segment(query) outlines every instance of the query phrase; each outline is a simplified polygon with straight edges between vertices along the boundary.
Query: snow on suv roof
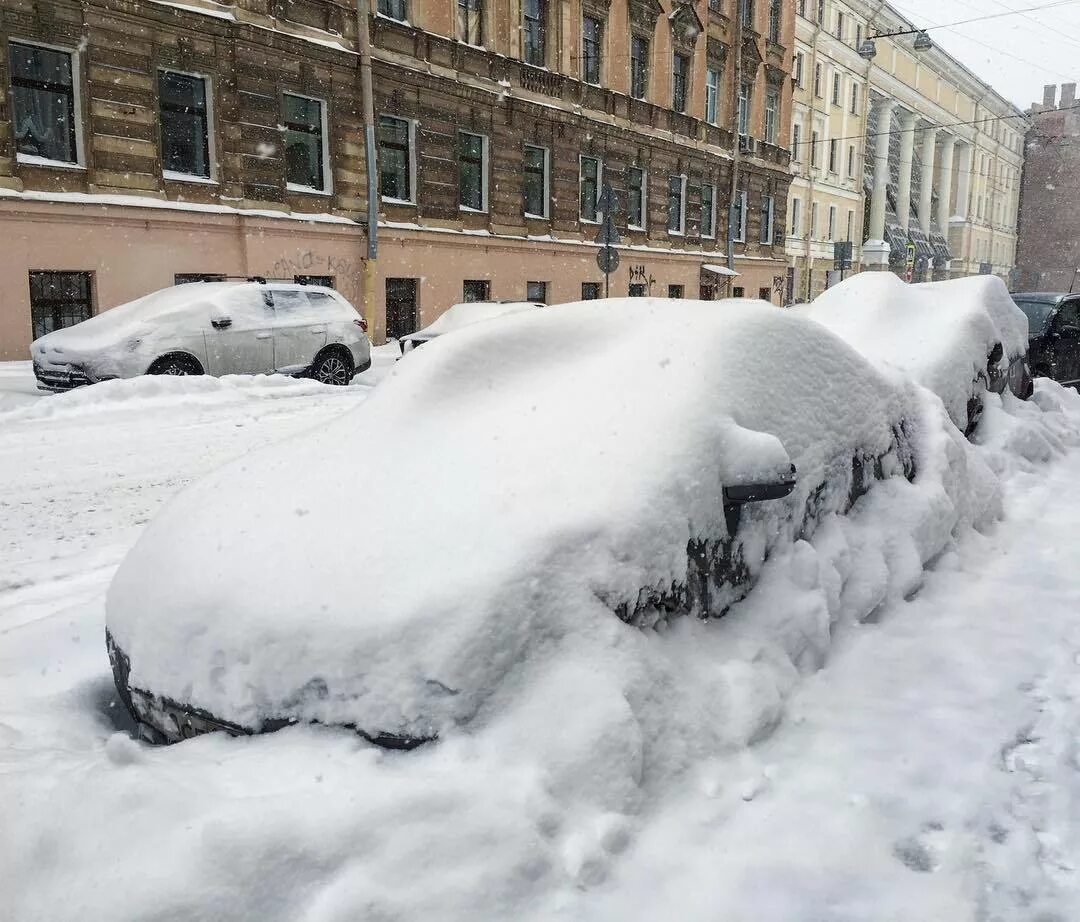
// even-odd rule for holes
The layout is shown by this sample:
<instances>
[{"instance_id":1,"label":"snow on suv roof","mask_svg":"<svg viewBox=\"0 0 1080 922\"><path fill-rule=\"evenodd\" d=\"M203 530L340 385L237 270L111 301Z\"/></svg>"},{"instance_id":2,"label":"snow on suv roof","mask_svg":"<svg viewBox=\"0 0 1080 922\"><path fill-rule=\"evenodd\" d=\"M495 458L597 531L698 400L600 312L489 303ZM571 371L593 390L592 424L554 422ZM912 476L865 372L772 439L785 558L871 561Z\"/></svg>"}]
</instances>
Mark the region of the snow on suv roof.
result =
<instances>
[{"instance_id":1,"label":"snow on suv roof","mask_svg":"<svg viewBox=\"0 0 1080 922\"><path fill-rule=\"evenodd\" d=\"M544 305L533 302L507 302L490 301L486 302L464 302L453 305L426 327L416 333L401 339L427 339L446 334L472 324L512 314L539 308Z\"/></svg>"},{"instance_id":2,"label":"snow on suv roof","mask_svg":"<svg viewBox=\"0 0 1080 922\"><path fill-rule=\"evenodd\" d=\"M822 326L760 301L694 302L636 298L588 302L520 313L496 324L479 323L425 345L425 362L402 362L363 405L325 427L234 462L182 492L148 527L117 573L107 601L109 631L130 660L130 683L250 728L282 716L422 737L472 719L535 645L572 629L608 631L619 625L611 606L686 577L688 540L697 534L724 534L722 487L789 476L792 461L801 475L790 502L799 510L837 462L850 474L853 454L880 456L894 444L897 420L916 418L915 389L899 376L882 374Z\"/></svg>"}]
</instances>

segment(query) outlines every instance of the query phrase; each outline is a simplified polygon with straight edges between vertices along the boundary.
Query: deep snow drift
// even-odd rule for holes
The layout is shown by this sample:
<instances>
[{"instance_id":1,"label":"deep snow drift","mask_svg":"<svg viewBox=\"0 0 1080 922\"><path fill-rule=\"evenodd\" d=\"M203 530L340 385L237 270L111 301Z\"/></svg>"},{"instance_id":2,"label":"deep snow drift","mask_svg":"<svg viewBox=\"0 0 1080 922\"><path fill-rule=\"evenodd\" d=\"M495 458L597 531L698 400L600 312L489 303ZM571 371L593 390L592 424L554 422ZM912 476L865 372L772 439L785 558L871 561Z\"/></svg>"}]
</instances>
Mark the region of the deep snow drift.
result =
<instances>
[{"instance_id":1,"label":"deep snow drift","mask_svg":"<svg viewBox=\"0 0 1080 922\"><path fill-rule=\"evenodd\" d=\"M833 286L809 304L798 307L798 312L824 325L876 363L899 368L942 398L952 420L962 431L967 429L969 401L975 394L975 384L982 375L984 390L989 357L996 344L1003 346L996 370L1004 375L1013 359L1026 353L1028 341L1027 318L1011 299L1003 282L995 276L975 276L931 283L907 284L891 272L863 272Z\"/></svg>"},{"instance_id":2,"label":"deep snow drift","mask_svg":"<svg viewBox=\"0 0 1080 922\"><path fill-rule=\"evenodd\" d=\"M346 732L296 728L257 738L204 737L165 749L136 744L101 716L116 711L102 641L104 584L147 513L211 463L327 418L340 404L313 397L148 409L131 400L125 413L0 421L1 539L21 548L20 583L0 585L0 887L14 920L250 919L313 922L353 920L750 919L770 922L1073 919L1080 917L1073 863L1080 789L1074 736L1080 717L1074 511L1080 504L1080 400L1042 381L1034 403L989 398L975 446L945 439L939 456L952 461L913 485L899 477L865 495L850 514L768 562L756 591L719 622L679 619L665 634L629 629L611 616L592 618L536 647L485 722L412 754L385 754ZM930 505L947 544L927 575L917 564L921 543L941 540L934 531L912 534L909 517ZM968 492L946 486L969 462L981 468L992 501L958 506ZM378 537L346 531L343 540L363 562ZM79 555L53 561L62 536L78 544ZM1006 525L988 525L997 512L1003 488ZM853 619L873 604L869 622Z\"/></svg>"}]
</instances>

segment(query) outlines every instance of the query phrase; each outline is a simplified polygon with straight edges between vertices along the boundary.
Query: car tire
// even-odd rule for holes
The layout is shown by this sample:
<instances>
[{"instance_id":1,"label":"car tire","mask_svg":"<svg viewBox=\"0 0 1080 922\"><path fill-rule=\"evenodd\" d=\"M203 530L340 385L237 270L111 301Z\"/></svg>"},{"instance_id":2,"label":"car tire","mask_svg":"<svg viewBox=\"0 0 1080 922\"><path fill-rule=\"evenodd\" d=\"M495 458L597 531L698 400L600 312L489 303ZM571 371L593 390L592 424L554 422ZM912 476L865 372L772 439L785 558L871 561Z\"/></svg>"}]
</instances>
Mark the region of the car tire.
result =
<instances>
[{"instance_id":1,"label":"car tire","mask_svg":"<svg viewBox=\"0 0 1080 922\"><path fill-rule=\"evenodd\" d=\"M162 356L153 362L147 373L153 375L164 375L177 376L200 375L204 373L200 363L192 356L182 353L174 353Z\"/></svg>"},{"instance_id":2,"label":"car tire","mask_svg":"<svg viewBox=\"0 0 1080 922\"><path fill-rule=\"evenodd\" d=\"M336 386L346 386L351 382L354 371L354 365L351 357L345 349L328 349L318 355L312 365L309 372L310 377L321 383Z\"/></svg>"}]
</instances>

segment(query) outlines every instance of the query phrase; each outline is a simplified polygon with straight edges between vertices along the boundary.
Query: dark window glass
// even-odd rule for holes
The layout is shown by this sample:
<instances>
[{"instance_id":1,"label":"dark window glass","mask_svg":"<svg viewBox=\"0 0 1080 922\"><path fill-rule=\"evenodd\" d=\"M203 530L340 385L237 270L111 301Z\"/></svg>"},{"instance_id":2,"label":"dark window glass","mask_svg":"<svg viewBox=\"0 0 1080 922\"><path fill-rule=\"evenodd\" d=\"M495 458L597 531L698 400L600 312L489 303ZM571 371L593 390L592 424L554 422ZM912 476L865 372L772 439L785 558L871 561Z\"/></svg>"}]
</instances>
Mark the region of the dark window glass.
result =
<instances>
[{"instance_id":1,"label":"dark window glass","mask_svg":"<svg viewBox=\"0 0 1080 922\"><path fill-rule=\"evenodd\" d=\"M582 41L583 55L583 77L585 81L594 84L600 84L602 25L600 21L587 15L583 20L583 37Z\"/></svg>"},{"instance_id":2,"label":"dark window glass","mask_svg":"<svg viewBox=\"0 0 1080 922\"><path fill-rule=\"evenodd\" d=\"M485 209L484 183L485 163L483 136L464 132L459 132L459 204L464 207L480 211Z\"/></svg>"},{"instance_id":3,"label":"dark window glass","mask_svg":"<svg viewBox=\"0 0 1080 922\"><path fill-rule=\"evenodd\" d=\"M668 222L667 227L669 232L678 233L683 232L684 206L684 177L680 175L671 175L669 179L668 202Z\"/></svg>"},{"instance_id":4,"label":"dark window glass","mask_svg":"<svg viewBox=\"0 0 1080 922\"><path fill-rule=\"evenodd\" d=\"M417 280L412 278L387 278L385 283L386 295L386 337L396 339L416 331L417 327Z\"/></svg>"},{"instance_id":5,"label":"dark window glass","mask_svg":"<svg viewBox=\"0 0 1080 922\"><path fill-rule=\"evenodd\" d=\"M92 314L91 277L89 272L49 271L30 271L29 279L32 326L32 337L36 339L55 330L72 326L89 318Z\"/></svg>"},{"instance_id":6,"label":"dark window glass","mask_svg":"<svg viewBox=\"0 0 1080 922\"><path fill-rule=\"evenodd\" d=\"M465 280L463 283L463 302L485 302L490 300L490 280Z\"/></svg>"},{"instance_id":7,"label":"dark window glass","mask_svg":"<svg viewBox=\"0 0 1080 922\"><path fill-rule=\"evenodd\" d=\"M752 0L739 0L739 16L740 24L751 28L753 24L753 5Z\"/></svg>"},{"instance_id":8,"label":"dark window glass","mask_svg":"<svg viewBox=\"0 0 1080 922\"><path fill-rule=\"evenodd\" d=\"M638 99L646 99L648 87L648 73L649 43L645 38L635 35L631 39L631 95Z\"/></svg>"},{"instance_id":9,"label":"dark window glass","mask_svg":"<svg viewBox=\"0 0 1080 922\"><path fill-rule=\"evenodd\" d=\"M582 300L592 300L601 298L601 287L600 283L592 282L584 282L582 285Z\"/></svg>"},{"instance_id":10,"label":"dark window glass","mask_svg":"<svg viewBox=\"0 0 1080 922\"><path fill-rule=\"evenodd\" d=\"M67 163L77 163L77 151L75 127L75 104L71 54L19 43L10 42L10 55L14 133L19 153Z\"/></svg>"},{"instance_id":11,"label":"dark window glass","mask_svg":"<svg viewBox=\"0 0 1080 922\"><path fill-rule=\"evenodd\" d=\"M629 285L628 293L630 297L645 297L647 293L647 288L645 284L639 283L634 283Z\"/></svg>"},{"instance_id":12,"label":"dark window glass","mask_svg":"<svg viewBox=\"0 0 1080 922\"><path fill-rule=\"evenodd\" d=\"M547 152L544 148L526 145L524 151L524 210L527 215L547 218Z\"/></svg>"},{"instance_id":13,"label":"dark window glass","mask_svg":"<svg viewBox=\"0 0 1080 922\"><path fill-rule=\"evenodd\" d=\"M1027 316L1029 321L1029 326L1032 332L1041 332L1052 312L1055 306L1053 302L1031 301L1017 299L1016 303Z\"/></svg>"},{"instance_id":14,"label":"dark window glass","mask_svg":"<svg viewBox=\"0 0 1080 922\"><path fill-rule=\"evenodd\" d=\"M284 102L286 178L288 183L307 188L325 191L322 102L290 94L284 94Z\"/></svg>"},{"instance_id":15,"label":"dark window glass","mask_svg":"<svg viewBox=\"0 0 1080 922\"><path fill-rule=\"evenodd\" d=\"M160 126L163 167L165 171L210 178L209 133L207 110L206 83L203 78L161 70L159 74Z\"/></svg>"},{"instance_id":16,"label":"dark window glass","mask_svg":"<svg viewBox=\"0 0 1080 922\"><path fill-rule=\"evenodd\" d=\"M774 198L770 195L766 195L761 198L759 235L759 242L766 244L772 243L774 204ZM835 209L829 213L835 216Z\"/></svg>"},{"instance_id":17,"label":"dark window glass","mask_svg":"<svg viewBox=\"0 0 1080 922\"><path fill-rule=\"evenodd\" d=\"M733 297L737 298L741 298L745 297L745 288L736 285L733 289Z\"/></svg>"},{"instance_id":18,"label":"dark window glass","mask_svg":"<svg viewBox=\"0 0 1080 922\"><path fill-rule=\"evenodd\" d=\"M475 46L482 45L483 39L482 17L483 9L482 0L458 0L457 7L458 25L458 38L462 41Z\"/></svg>"},{"instance_id":19,"label":"dark window glass","mask_svg":"<svg viewBox=\"0 0 1080 922\"><path fill-rule=\"evenodd\" d=\"M715 220L715 210L714 206L715 192L715 187L711 184L706 183L702 186L701 197L701 235L705 237L713 237L715 230L714 226Z\"/></svg>"},{"instance_id":20,"label":"dark window glass","mask_svg":"<svg viewBox=\"0 0 1080 922\"><path fill-rule=\"evenodd\" d=\"M770 301L771 299L771 288L763 287L759 289L759 297L761 300Z\"/></svg>"},{"instance_id":21,"label":"dark window glass","mask_svg":"<svg viewBox=\"0 0 1080 922\"><path fill-rule=\"evenodd\" d=\"M197 282L218 282L225 281L227 277L222 273L176 273L174 276L174 285L178 285Z\"/></svg>"},{"instance_id":22,"label":"dark window glass","mask_svg":"<svg viewBox=\"0 0 1080 922\"><path fill-rule=\"evenodd\" d=\"M294 275L294 282L298 284L330 288L334 288L334 280L333 276L319 275Z\"/></svg>"},{"instance_id":23,"label":"dark window glass","mask_svg":"<svg viewBox=\"0 0 1080 922\"><path fill-rule=\"evenodd\" d=\"M782 0L771 0L769 16L769 37L771 41L779 43L780 39L782 16Z\"/></svg>"},{"instance_id":24,"label":"dark window glass","mask_svg":"<svg viewBox=\"0 0 1080 922\"><path fill-rule=\"evenodd\" d=\"M685 55L674 53L673 57L672 76L672 108L677 112L685 112L687 99L687 84L688 60Z\"/></svg>"},{"instance_id":25,"label":"dark window glass","mask_svg":"<svg viewBox=\"0 0 1080 922\"><path fill-rule=\"evenodd\" d=\"M524 56L526 63L536 66L544 66L546 62L546 34L547 0L523 0Z\"/></svg>"},{"instance_id":26,"label":"dark window glass","mask_svg":"<svg viewBox=\"0 0 1080 922\"><path fill-rule=\"evenodd\" d=\"M684 285L673 285L668 285L668 297L671 298L681 299L684 295Z\"/></svg>"},{"instance_id":27,"label":"dark window glass","mask_svg":"<svg viewBox=\"0 0 1080 922\"><path fill-rule=\"evenodd\" d=\"M583 221L597 221L599 217L597 206L600 188L600 161L592 157L582 157L580 163L580 216Z\"/></svg>"},{"instance_id":28,"label":"dark window glass","mask_svg":"<svg viewBox=\"0 0 1080 922\"><path fill-rule=\"evenodd\" d=\"M548 283L545 281L528 281L527 285L526 300L530 302L547 303L547 289Z\"/></svg>"},{"instance_id":29,"label":"dark window glass","mask_svg":"<svg viewBox=\"0 0 1080 922\"><path fill-rule=\"evenodd\" d=\"M644 169L637 167L629 167L627 179L628 193L628 223L629 227L645 228L646 190L646 175Z\"/></svg>"},{"instance_id":30,"label":"dark window glass","mask_svg":"<svg viewBox=\"0 0 1080 922\"><path fill-rule=\"evenodd\" d=\"M405 0L378 0L377 8L379 13L385 16L401 21L406 21L406 4Z\"/></svg>"},{"instance_id":31,"label":"dark window glass","mask_svg":"<svg viewBox=\"0 0 1080 922\"><path fill-rule=\"evenodd\" d=\"M413 198L411 170L410 127L406 120L388 116L381 116L379 120L379 153L380 195L385 198L411 202Z\"/></svg>"}]
</instances>

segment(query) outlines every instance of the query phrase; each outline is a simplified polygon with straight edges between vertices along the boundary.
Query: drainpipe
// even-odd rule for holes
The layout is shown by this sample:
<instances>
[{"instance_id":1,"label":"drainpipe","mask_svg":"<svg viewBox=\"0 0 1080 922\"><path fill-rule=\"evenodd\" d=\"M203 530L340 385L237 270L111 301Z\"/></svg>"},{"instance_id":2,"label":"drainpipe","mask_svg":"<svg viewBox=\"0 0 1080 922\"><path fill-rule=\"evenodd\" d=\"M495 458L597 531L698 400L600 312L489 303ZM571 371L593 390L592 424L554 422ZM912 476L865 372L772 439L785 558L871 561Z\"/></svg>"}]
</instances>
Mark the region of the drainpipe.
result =
<instances>
[{"instance_id":1,"label":"drainpipe","mask_svg":"<svg viewBox=\"0 0 1080 922\"><path fill-rule=\"evenodd\" d=\"M736 232L735 217L735 205L739 192L740 139L739 132L739 103L742 78L742 49L743 33L742 10L736 3L735 14L734 65L733 72L733 100L732 129L733 139L732 166L728 223L727 269L734 271L734 251ZM728 293L732 294L734 275L728 275ZM745 213L742 220L746 220Z\"/></svg>"},{"instance_id":2,"label":"drainpipe","mask_svg":"<svg viewBox=\"0 0 1080 922\"><path fill-rule=\"evenodd\" d=\"M812 215L815 184L815 174L812 162L816 150L812 140L814 122L817 110L816 95L814 84L818 55L821 26L820 22L815 22L813 40L808 78L810 82L810 98L809 123L806 127L806 132L810 138L810 156L805 160L808 180L806 205L808 212L805 216L807 223L807 231L804 244L806 269L806 301L812 300L812 283L813 263L810 219Z\"/></svg>"},{"instance_id":3,"label":"drainpipe","mask_svg":"<svg viewBox=\"0 0 1080 922\"><path fill-rule=\"evenodd\" d=\"M362 314L371 336L375 334L375 280L377 256L377 235L379 208L373 93L371 43L369 9L369 0L356 0L363 121L364 125L367 184L367 252L363 264L361 284L362 304Z\"/></svg>"}]
</instances>

